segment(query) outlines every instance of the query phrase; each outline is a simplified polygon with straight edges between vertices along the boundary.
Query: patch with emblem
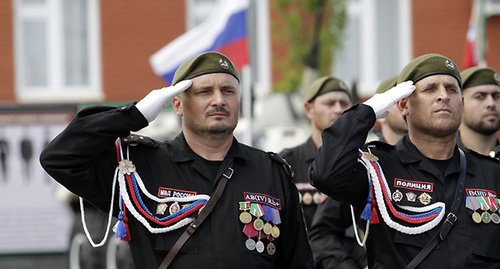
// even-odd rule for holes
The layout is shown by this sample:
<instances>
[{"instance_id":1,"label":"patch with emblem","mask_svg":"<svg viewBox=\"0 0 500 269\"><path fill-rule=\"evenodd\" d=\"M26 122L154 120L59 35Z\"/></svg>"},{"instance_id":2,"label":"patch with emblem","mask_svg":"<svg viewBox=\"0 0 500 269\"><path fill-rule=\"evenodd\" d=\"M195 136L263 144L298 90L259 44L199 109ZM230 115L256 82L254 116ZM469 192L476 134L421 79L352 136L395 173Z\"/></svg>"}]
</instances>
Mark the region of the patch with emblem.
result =
<instances>
[{"instance_id":1,"label":"patch with emblem","mask_svg":"<svg viewBox=\"0 0 500 269\"><path fill-rule=\"evenodd\" d=\"M425 193L422 193L422 194L418 196L419 201L424 205L428 205L431 201L432 197L427 193L423 192Z\"/></svg>"},{"instance_id":2,"label":"patch with emblem","mask_svg":"<svg viewBox=\"0 0 500 269\"><path fill-rule=\"evenodd\" d=\"M400 202L402 200L403 196L403 194L398 190L397 190L393 192L392 197L393 201L398 202Z\"/></svg>"},{"instance_id":3,"label":"patch with emblem","mask_svg":"<svg viewBox=\"0 0 500 269\"><path fill-rule=\"evenodd\" d=\"M281 209L281 203L280 199L275 198L269 195L265 194L256 193L244 192L244 199L247 201L263 204L268 205L277 209Z\"/></svg>"},{"instance_id":4,"label":"patch with emblem","mask_svg":"<svg viewBox=\"0 0 500 269\"><path fill-rule=\"evenodd\" d=\"M159 197L164 198L174 197L175 198L182 198L189 197L197 195L197 192L194 191L182 190L171 188L159 187L158 194Z\"/></svg>"},{"instance_id":5,"label":"patch with emblem","mask_svg":"<svg viewBox=\"0 0 500 269\"><path fill-rule=\"evenodd\" d=\"M476 196L491 197L495 198L497 197L497 193L494 191L482 189L466 189L466 192L467 196Z\"/></svg>"},{"instance_id":6,"label":"patch with emblem","mask_svg":"<svg viewBox=\"0 0 500 269\"><path fill-rule=\"evenodd\" d=\"M403 188L418 191L433 192L433 183L427 182L409 180L397 178L395 178L394 181L394 187L399 188Z\"/></svg>"},{"instance_id":7,"label":"patch with emblem","mask_svg":"<svg viewBox=\"0 0 500 269\"><path fill-rule=\"evenodd\" d=\"M411 202L415 202L416 200L417 195L415 193L411 192L407 192L406 195L407 201Z\"/></svg>"}]
</instances>

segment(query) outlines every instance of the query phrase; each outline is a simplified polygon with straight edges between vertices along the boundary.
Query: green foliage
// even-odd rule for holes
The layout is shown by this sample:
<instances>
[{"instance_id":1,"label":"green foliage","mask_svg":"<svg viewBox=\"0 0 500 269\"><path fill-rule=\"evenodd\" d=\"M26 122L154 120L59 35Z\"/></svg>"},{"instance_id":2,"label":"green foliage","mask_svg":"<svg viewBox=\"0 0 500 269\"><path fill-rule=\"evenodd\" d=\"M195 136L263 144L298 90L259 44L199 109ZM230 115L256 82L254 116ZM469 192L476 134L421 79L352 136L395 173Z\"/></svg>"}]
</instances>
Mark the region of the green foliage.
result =
<instances>
[{"instance_id":1,"label":"green foliage","mask_svg":"<svg viewBox=\"0 0 500 269\"><path fill-rule=\"evenodd\" d=\"M341 39L346 23L346 0L274 0L273 7L277 14L278 21L272 21L272 31L273 39L287 46L287 52L285 58L281 58L273 57L273 66L282 74L282 80L274 85L274 91L290 93L299 89L301 83L302 73L306 62L309 57L314 39L315 27L315 13L319 8L323 8L323 12L318 37L319 46L318 57L318 64L317 68L320 76L326 75L330 75L335 50L342 45Z\"/></svg>"}]
</instances>

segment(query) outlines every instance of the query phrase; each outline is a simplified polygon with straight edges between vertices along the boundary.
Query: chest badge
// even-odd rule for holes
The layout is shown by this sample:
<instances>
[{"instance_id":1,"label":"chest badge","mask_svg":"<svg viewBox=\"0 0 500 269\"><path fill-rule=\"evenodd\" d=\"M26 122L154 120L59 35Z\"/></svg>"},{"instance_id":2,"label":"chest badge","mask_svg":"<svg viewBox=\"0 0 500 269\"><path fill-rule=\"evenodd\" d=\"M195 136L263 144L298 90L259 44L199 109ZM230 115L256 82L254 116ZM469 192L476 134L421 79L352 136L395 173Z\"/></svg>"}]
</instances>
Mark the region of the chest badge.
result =
<instances>
[{"instance_id":1,"label":"chest badge","mask_svg":"<svg viewBox=\"0 0 500 269\"><path fill-rule=\"evenodd\" d=\"M427 193L425 192L423 193L419 196L418 197L419 201L424 205L428 205L431 201L432 197Z\"/></svg>"}]
</instances>

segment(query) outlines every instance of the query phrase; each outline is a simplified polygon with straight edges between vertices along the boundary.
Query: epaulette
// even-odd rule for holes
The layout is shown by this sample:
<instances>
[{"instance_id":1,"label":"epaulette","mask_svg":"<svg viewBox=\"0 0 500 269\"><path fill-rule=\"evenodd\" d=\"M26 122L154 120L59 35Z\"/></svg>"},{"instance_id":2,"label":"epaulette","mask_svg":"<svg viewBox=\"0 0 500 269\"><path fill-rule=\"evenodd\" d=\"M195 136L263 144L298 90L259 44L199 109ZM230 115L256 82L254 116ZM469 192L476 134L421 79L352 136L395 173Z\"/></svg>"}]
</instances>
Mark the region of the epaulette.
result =
<instances>
[{"instance_id":1,"label":"epaulette","mask_svg":"<svg viewBox=\"0 0 500 269\"><path fill-rule=\"evenodd\" d=\"M395 146L390 144L384 143L386 142L376 141L372 141L368 143L367 142L366 147L374 147L378 149L388 150L396 148L395 147Z\"/></svg>"},{"instance_id":2,"label":"epaulette","mask_svg":"<svg viewBox=\"0 0 500 269\"><path fill-rule=\"evenodd\" d=\"M143 135L137 134L131 134L122 140L130 146L135 146L140 145L150 147L158 147L159 143L155 140L149 137Z\"/></svg>"},{"instance_id":3,"label":"epaulette","mask_svg":"<svg viewBox=\"0 0 500 269\"><path fill-rule=\"evenodd\" d=\"M267 152L267 155L274 161L280 164L284 167L285 172L292 178L294 177L295 173L292 168L290 164L277 153L273 152Z\"/></svg>"}]
</instances>

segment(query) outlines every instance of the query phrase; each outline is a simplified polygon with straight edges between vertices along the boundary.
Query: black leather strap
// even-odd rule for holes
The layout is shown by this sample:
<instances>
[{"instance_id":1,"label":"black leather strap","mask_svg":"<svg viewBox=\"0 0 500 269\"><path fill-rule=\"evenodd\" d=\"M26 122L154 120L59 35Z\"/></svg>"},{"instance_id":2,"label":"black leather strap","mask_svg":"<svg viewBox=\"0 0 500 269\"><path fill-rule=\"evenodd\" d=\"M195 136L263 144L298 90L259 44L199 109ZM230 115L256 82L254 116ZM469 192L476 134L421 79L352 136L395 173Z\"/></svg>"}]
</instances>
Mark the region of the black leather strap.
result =
<instances>
[{"instance_id":1,"label":"black leather strap","mask_svg":"<svg viewBox=\"0 0 500 269\"><path fill-rule=\"evenodd\" d=\"M458 211L460 207L462 199L464 195L465 184L466 170L466 158L464 152L459 148L460 156L460 170L459 179L456 192L454 201L450 212L447 216L444 222L439 230L420 252L413 259L404 269L413 269L417 267L435 247L439 242L444 240L457 220Z\"/></svg>"},{"instance_id":2,"label":"black leather strap","mask_svg":"<svg viewBox=\"0 0 500 269\"><path fill-rule=\"evenodd\" d=\"M210 213L221 196L228 180L232 177L234 171L230 165L226 171L223 174L216 188L212 194L211 197L206 205L195 220L190 224L184 232L175 243L172 247L163 261L160 265L158 269L167 269L167 268L173 260L179 251L192 234L195 232L200 225Z\"/></svg>"}]
</instances>

